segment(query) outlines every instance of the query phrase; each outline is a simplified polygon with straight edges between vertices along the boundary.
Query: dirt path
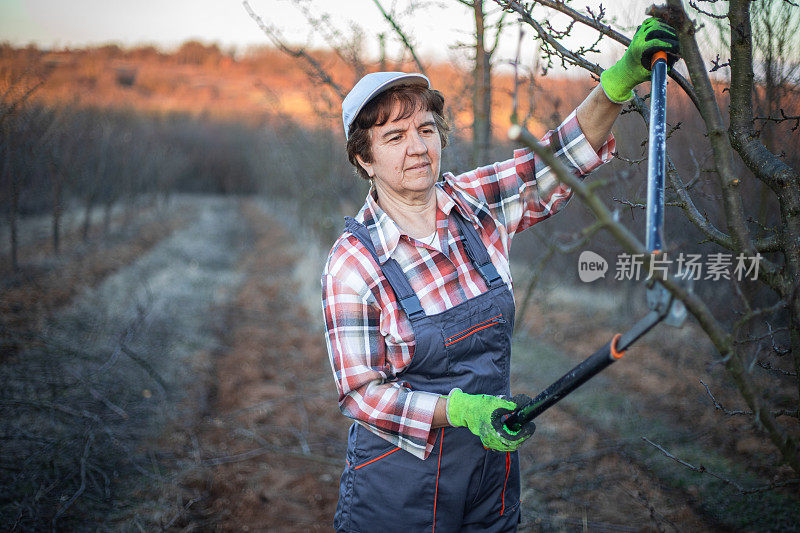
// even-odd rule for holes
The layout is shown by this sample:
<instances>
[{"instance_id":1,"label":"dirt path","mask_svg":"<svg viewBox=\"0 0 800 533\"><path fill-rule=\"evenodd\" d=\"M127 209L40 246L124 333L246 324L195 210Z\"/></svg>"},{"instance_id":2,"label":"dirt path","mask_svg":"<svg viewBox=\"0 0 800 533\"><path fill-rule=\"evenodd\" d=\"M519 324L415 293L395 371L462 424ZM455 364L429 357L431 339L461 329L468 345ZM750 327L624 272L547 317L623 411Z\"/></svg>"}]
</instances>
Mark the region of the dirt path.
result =
<instances>
[{"instance_id":1,"label":"dirt path","mask_svg":"<svg viewBox=\"0 0 800 533\"><path fill-rule=\"evenodd\" d=\"M175 525L190 529L210 527L222 531L330 531L337 495L347 424L336 408L336 399L318 317L308 315L300 300L300 289L292 279L298 252L290 235L253 203L246 203L243 208L245 219L255 234L253 246L239 266L247 278L226 311L225 329L221 333L225 350L216 355L207 413L197 425L196 434L203 457L200 469L185 486L203 496L203 501Z\"/></svg>"}]
</instances>

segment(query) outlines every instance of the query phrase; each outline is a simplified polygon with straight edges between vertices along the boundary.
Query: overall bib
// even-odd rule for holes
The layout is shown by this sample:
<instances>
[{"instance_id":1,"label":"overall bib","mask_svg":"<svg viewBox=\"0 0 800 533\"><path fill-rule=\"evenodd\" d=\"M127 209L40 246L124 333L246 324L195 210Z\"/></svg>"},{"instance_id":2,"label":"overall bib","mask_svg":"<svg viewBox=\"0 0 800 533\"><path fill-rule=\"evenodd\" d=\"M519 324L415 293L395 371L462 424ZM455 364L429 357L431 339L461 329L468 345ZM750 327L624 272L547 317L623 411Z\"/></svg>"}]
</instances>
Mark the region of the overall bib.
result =
<instances>
[{"instance_id":1,"label":"overall bib","mask_svg":"<svg viewBox=\"0 0 800 533\"><path fill-rule=\"evenodd\" d=\"M341 477L339 500L334 520L335 530L351 532L402 532L515 531L520 517L520 478L517 452L501 452L484 449L480 439L465 428L439 428L434 449L424 461L397 447L354 422L349 431L346 467ZM475 228L454 209L451 213L455 218L468 257L487 285L486 292L435 315L426 315L399 264L391 258L381 265L366 226L346 217L346 229L359 239L372 254L394 291L401 307L412 324L416 345L414 355L408 368L396 376L397 381L411 389L447 395L455 387L469 394L509 395L510 344L514 320L513 296L494 267Z\"/></svg>"}]
</instances>

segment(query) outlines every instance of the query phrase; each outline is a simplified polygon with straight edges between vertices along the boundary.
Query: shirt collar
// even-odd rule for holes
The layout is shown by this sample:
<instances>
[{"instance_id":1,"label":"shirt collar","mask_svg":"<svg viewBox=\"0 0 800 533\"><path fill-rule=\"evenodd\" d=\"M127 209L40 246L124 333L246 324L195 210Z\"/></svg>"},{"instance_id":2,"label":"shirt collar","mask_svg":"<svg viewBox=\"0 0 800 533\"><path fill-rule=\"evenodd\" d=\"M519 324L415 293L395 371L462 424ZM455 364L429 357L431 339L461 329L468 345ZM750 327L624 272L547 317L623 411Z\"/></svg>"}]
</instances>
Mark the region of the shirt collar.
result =
<instances>
[{"instance_id":1,"label":"shirt collar","mask_svg":"<svg viewBox=\"0 0 800 533\"><path fill-rule=\"evenodd\" d=\"M380 263L385 262L392 254L396 248L402 234L400 229L397 225L383 210L377 203L377 192L373 184L368 191L365 203L356 219L361 218L364 224L368 230L372 241L375 246Z\"/></svg>"},{"instance_id":2,"label":"shirt collar","mask_svg":"<svg viewBox=\"0 0 800 533\"><path fill-rule=\"evenodd\" d=\"M373 184L369 190L365 203L356 218L361 220L368 230L380 262L384 262L391 257L396 249L402 235L406 235L399 227L385 212L377 203L377 192ZM447 217L454 207L468 220L478 223L471 210L460 203L459 198L455 198L445 191L445 184L448 190L452 190L452 185L441 179L435 186L437 209Z\"/></svg>"}]
</instances>

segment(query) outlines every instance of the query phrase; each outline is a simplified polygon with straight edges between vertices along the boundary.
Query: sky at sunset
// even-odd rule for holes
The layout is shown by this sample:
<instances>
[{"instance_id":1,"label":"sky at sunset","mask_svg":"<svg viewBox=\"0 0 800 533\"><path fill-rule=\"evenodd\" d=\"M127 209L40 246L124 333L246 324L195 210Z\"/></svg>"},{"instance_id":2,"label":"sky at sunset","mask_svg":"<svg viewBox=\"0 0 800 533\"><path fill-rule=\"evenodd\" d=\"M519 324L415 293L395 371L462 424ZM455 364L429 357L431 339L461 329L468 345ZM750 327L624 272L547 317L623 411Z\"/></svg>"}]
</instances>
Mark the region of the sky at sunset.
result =
<instances>
[{"instance_id":1,"label":"sky at sunset","mask_svg":"<svg viewBox=\"0 0 800 533\"><path fill-rule=\"evenodd\" d=\"M171 49L189 38L218 43L224 50L234 46L240 50L250 46L268 44L268 40L247 13L239 0L70 0L0 0L0 42L7 41L19 46L31 43L47 48L78 47L110 43L123 45L152 44ZM355 21L365 32L365 46L374 54L377 48L375 34L389 31L379 11L372 0L250 0L251 7L267 22L282 29L285 36L295 44L324 44L306 22L298 6L307 6L316 13L329 12L334 24L346 33ZM400 17L402 26L413 35L420 53L428 58L448 59L456 42L471 42L468 32L473 23L471 12L454 0L414 2L423 6L414 14ZM644 18L644 8L652 2L637 0L630 2L613 0L604 2L610 15L616 15L621 24L632 24ZM517 30L511 29L501 43L500 54L510 59L515 54ZM394 4L401 10L411 2L383 0L382 4L388 9ZM493 2L486 2L488 10L495 10ZM642 14L635 20L630 19L637 12ZM611 55L618 55L619 50L610 50ZM586 1L579 5L598 3Z\"/></svg>"}]
</instances>

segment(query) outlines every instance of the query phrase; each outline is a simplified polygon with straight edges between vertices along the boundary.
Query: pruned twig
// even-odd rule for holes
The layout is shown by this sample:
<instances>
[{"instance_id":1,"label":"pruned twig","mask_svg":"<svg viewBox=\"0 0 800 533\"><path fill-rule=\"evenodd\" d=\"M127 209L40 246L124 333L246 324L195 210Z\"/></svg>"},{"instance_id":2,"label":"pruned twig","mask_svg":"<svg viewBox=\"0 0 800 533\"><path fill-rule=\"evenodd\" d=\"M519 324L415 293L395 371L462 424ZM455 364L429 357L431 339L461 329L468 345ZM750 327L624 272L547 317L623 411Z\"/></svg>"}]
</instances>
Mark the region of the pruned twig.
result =
<instances>
[{"instance_id":1,"label":"pruned twig","mask_svg":"<svg viewBox=\"0 0 800 533\"><path fill-rule=\"evenodd\" d=\"M210 458L203 461L203 466L216 466L249 460L268 453L276 453L319 463L335 466L341 466L342 460L313 454L308 454L292 449L275 446L263 446L248 451L236 454Z\"/></svg>"},{"instance_id":2,"label":"pruned twig","mask_svg":"<svg viewBox=\"0 0 800 533\"><path fill-rule=\"evenodd\" d=\"M174 515L170 521L162 528L165 530L169 530L172 526L176 520L186 513L193 504L204 499L204 496L197 496L190 499L186 504L182 506L180 511Z\"/></svg>"},{"instance_id":3,"label":"pruned twig","mask_svg":"<svg viewBox=\"0 0 800 533\"><path fill-rule=\"evenodd\" d=\"M168 393L168 386L165 380L160 375L146 360L124 344L121 344L120 347L123 353L124 353L132 360L144 369L152 379L156 381L162 389L164 393Z\"/></svg>"}]
</instances>

